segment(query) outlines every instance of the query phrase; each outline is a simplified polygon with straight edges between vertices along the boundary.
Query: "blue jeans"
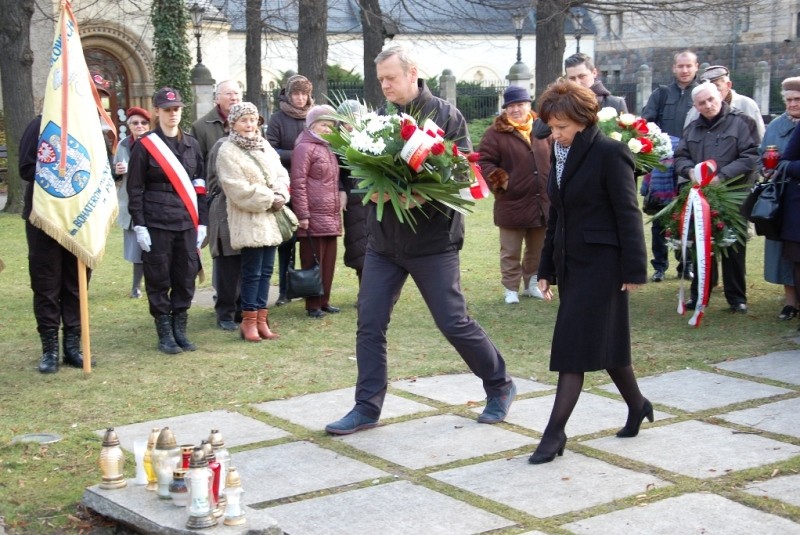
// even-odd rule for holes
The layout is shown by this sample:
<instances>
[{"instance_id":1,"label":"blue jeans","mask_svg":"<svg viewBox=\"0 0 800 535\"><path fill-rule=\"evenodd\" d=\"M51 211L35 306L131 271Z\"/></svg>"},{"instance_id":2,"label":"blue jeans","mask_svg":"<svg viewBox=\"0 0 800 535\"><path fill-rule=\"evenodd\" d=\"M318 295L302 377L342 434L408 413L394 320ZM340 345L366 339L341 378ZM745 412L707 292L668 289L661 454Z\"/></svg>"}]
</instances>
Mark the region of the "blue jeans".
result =
<instances>
[{"instance_id":1,"label":"blue jeans","mask_svg":"<svg viewBox=\"0 0 800 535\"><path fill-rule=\"evenodd\" d=\"M269 247L247 248L241 248L241 305L243 311L253 311L267 308L268 294L275 256L276 246Z\"/></svg>"}]
</instances>

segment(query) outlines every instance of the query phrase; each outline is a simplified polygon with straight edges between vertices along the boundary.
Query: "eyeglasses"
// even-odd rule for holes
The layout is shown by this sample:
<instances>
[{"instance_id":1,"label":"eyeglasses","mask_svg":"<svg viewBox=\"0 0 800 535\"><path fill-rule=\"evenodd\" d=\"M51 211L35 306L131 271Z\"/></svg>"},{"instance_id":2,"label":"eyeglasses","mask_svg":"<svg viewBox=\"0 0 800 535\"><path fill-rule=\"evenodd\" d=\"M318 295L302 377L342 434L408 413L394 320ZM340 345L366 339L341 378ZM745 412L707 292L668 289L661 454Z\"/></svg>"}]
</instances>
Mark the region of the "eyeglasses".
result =
<instances>
[{"instance_id":1,"label":"eyeglasses","mask_svg":"<svg viewBox=\"0 0 800 535\"><path fill-rule=\"evenodd\" d=\"M130 124L132 126L149 125L149 121L131 121Z\"/></svg>"}]
</instances>

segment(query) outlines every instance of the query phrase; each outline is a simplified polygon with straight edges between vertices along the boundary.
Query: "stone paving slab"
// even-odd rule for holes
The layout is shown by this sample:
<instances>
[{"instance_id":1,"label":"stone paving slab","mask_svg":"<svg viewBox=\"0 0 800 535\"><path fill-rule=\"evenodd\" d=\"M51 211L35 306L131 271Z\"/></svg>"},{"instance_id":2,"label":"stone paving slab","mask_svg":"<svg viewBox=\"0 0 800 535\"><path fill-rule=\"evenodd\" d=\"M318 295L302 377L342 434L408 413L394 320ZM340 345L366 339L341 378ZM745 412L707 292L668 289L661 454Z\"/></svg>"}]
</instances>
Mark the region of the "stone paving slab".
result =
<instances>
[{"instance_id":1,"label":"stone paving slab","mask_svg":"<svg viewBox=\"0 0 800 535\"><path fill-rule=\"evenodd\" d=\"M343 389L300 396L287 399L271 401L253 405L257 409L310 429L322 431L327 424L337 420L349 412L354 405L355 386ZM381 417L385 419L406 416L435 409L434 407L387 393Z\"/></svg>"},{"instance_id":2,"label":"stone paving slab","mask_svg":"<svg viewBox=\"0 0 800 535\"><path fill-rule=\"evenodd\" d=\"M282 438L288 436L287 432L236 412L218 410L206 412L196 413L115 427L121 446L128 451L133 451L133 444L135 440L147 440L153 427L162 428L168 426L174 433L178 444L190 444L199 445L202 440L207 440L211 429L219 429L228 448ZM99 430L94 433L103 437L105 430Z\"/></svg>"},{"instance_id":3,"label":"stone paving slab","mask_svg":"<svg viewBox=\"0 0 800 535\"><path fill-rule=\"evenodd\" d=\"M232 454L232 465L236 466L242 480L243 492L243 502L250 505L346 485L390 475L381 470L305 441L288 443L236 453Z\"/></svg>"},{"instance_id":4,"label":"stone paving slab","mask_svg":"<svg viewBox=\"0 0 800 535\"><path fill-rule=\"evenodd\" d=\"M391 382L391 386L404 391L451 405L465 405L473 403L484 403L486 395L481 382L474 374L444 375L411 379ZM513 378L517 388L517 395L553 390L554 386L541 383L526 379Z\"/></svg>"},{"instance_id":5,"label":"stone paving slab","mask_svg":"<svg viewBox=\"0 0 800 535\"><path fill-rule=\"evenodd\" d=\"M792 392L786 389L699 370L681 370L660 375L639 378L638 383L645 396L653 403L673 407L690 412L701 411L733 404ZM612 384L599 387L610 392L616 392L616 387Z\"/></svg>"},{"instance_id":6,"label":"stone paving slab","mask_svg":"<svg viewBox=\"0 0 800 535\"><path fill-rule=\"evenodd\" d=\"M501 459L429 474L433 478L525 512L539 518L544 518L584 509L630 496L645 494L648 489L665 486L670 484L652 475L639 473L612 465L605 462L565 450L564 456L550 463L535 466L527 463L528 455L505 459Z\"/></svg>"},{"instance_id":7,"label":"stone paving slab","mask_svg":"<svg viewBox=\"0 0 800 535\"><path fill-rule=\"evenodd\" d=\"M794 398L752 408L731 412L718 417L731 422L778 434L788 435L800 438L800 398Z\"/></svg>"},{"instance_id":8,"label":"stone paving slab","mask_svg":"<svg viewBox=\"0 0 800 535\"><path fill-rule=\"evenodd\" d=\"M197 534L198 530L190 530L185 527L188 516L187 507L175 507L171 500L163 500L158 498L155 492L144 490L144 486L135 486L131 478L123 489L105 490L96 485L86 489L82 498L83 505L103 515L137 528L139 532L151 535L178 535ZM239 526L225 526L221 519L216 527L210 529L214 534L229 535L239 534L246 535L281 535L283 531L268 511L253 509L244 505L246 524Z\"/></svg>"},{"instance_id":9,"label":"stone paving slab","mask_svg":"<svg viewBox=\"0 0 800 535\"><path fill-rule=\"evenodd\" d=\"M687 421L643 430L636 438L624 439L607 437L581 442L585 445L677 473L696 478L710 478L722 476L730 472L782 461L800 454L800 447L756 435L736 432L732 429L696 421Z\"/></svg>"},{"instance_id":10,"label":"stone paving slab","mask_svg":"<svg viewBox=\"0 0 800 535\"><path fill-rule=\"evenodd\" d=\"M796 507L800 507L800 474L777 477L764 481L755 482L746 486L745 491L755 496L772 498L792 505Z\"/></svg>"},{"instance_id":11,"label":"stone paving slab","mask_svg":"<svg viewBox=\"0 0 800 535\"><path fill-rule=\"evenodd\" d=\"M776 352L761 356L720 363L716 365L718 368L757 377L775 380L790 384L800 385L800 350Z\"/></svg>"},{"instance_id":12,"label":"stone paving slab","mask_svg":"<svg viewBox=\"0 0 800 535\"><path fill-rule=\"evenodd\" d=\"M289 535L406 535L411 534L440 535L471 535L513 526L514 522L431 490L405 481L398 481L278 506L266 509Z\"/></svg>"},{"instance_id":13,"label":"stone paving slab","mask_svg":"<svg viewBox=\"0 0 800 535\"><path fill-rule=\"evenodd\" d=\"M364 432L337 438L355 448L408 468L419 469L513 449L533 444L534 440L529 437L487 424L480 424L473 420L454 415L446 414L401 422L383 426Z\"/></svg>"},{"instance_id":14,"label":"stone paving slab","mask_svg":"<svg viewBox=\"0 0 800 535\"><path fill-rule=\"evenodd\" d=\"M693 493L663 500L644 506L621 510L566 524L562 527L576 534L641 533L652 535L699 534L708 535L738 535L771 534L796 535L800 534L800 526L792 521L751 508L717 495L705 493Z\"/></svg>"},{"instance_id":15,"label":"stone paving slab","mask_svg":"<svg viewBox=\"0 0 800 535\"><path fill-rule=\"evenodd\" d=\"M566 427L567 437L579 436L605 430L617 430L623 426L627 417L627 407L623 401L616 400L583 391ZM542 433L546 426L553 406L555 395L549 395L534 398L519 400L513 404L506 421L513 424ZM658 411L653 412L657 421L674 416ZM641 428L645 429L649 425L646 421Z\"/></svg>"}]
</instances>

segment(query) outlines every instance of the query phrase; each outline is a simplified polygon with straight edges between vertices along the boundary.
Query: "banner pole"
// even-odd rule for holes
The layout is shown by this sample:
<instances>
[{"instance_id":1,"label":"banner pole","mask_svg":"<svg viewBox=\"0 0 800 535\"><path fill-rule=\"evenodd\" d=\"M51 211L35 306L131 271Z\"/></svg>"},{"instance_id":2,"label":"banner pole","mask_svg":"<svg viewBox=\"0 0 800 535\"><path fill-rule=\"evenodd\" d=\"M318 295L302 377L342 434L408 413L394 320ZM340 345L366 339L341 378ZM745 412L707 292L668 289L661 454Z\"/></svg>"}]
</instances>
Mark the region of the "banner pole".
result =
<instances>
[{"instance_id":1,"label":"banner pole","mask_svg":"<svg viewBox=\"0 0 800 535\"><path fill-rule=\"evenodd\" d=\"M84 377L87 377L91 372L91 350L90 335L89 316L88 299L87 268L83 261L78 258L78 273L79 293L81 328L81 337L83 356L83 365Z\"/></svg>"}]
</instances>

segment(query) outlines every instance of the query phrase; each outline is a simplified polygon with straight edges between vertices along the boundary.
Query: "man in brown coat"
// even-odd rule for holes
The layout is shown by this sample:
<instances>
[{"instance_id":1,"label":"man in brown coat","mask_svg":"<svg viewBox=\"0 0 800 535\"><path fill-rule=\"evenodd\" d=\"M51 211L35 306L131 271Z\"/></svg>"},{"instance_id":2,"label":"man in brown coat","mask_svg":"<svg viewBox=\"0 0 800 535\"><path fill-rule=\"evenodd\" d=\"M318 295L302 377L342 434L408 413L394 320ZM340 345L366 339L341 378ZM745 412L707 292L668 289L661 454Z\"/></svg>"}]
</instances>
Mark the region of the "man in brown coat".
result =
<instances>
[{"instance_id":1,"label":"man in brown coat","mask_svg":"<svg viewBox=\"0 0 800 535\"><path fill-rule=\"evenodd\" d=\"M544 239L550 202L546 192L550 166L550 147L548 141L531 136L532 125L536 115L531 109L531 99L526 88L511 86L504 91L504 111L494 122L485 133L479 148L481 169L495 196L494 209L494 223L499 229L501 282L505 290L505 303L510 304L518 303L520 280L523 287L522 294L541 299L542 295L537 286L537 274L540 255ZM522 255L523 242L526 249Z\"/></svg>"}]
</instances>

